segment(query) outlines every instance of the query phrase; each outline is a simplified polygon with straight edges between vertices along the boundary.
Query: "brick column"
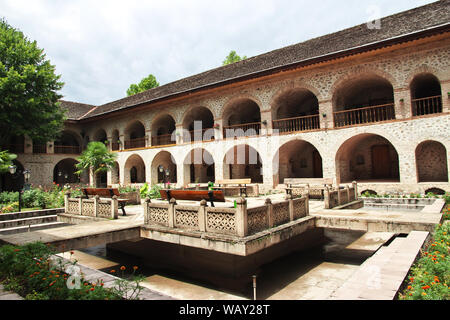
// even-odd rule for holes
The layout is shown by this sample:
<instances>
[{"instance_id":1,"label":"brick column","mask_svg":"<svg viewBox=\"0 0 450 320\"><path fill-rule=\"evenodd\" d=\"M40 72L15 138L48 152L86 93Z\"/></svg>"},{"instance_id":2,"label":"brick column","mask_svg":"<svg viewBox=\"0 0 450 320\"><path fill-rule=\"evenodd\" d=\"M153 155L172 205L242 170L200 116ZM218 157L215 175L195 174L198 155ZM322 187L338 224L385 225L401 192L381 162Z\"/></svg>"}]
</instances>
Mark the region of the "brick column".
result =
<instances>
[{"instance_id":1,"label":"brick column","mask_svg":"<svg viewBox=\"0 0 450 320\"><path fill-rule=\"evenodd\" d=\"M271 110L265 110L261 112L261 123L262 121L261 128L262 136L272 135L273 127L272 118L272 114Z\"/></svg>"},{"instance_id":2,"label":"brick column","mask_svg":"<svg viewBox=\"0 0 450 320\"><path fill-rule=\"evenodd\" d=\"M396 119L406 119L411 117L412 116L411 107L411 97L410 90L407 88L399 88L394 90L395 115Z\"/></svg>"},{"instance_id":3,"label":"brick column","mask_svg":"<svg viewBox=\"0 0 450 320\"><path fill-rule=\"evenodd\" d=\"M319 106L320 124L320 128L323 129L330 129L334 128L333 108L332 101L333 100L322 100L324 101L319 101Z\"/></svg>"}]
</instances>

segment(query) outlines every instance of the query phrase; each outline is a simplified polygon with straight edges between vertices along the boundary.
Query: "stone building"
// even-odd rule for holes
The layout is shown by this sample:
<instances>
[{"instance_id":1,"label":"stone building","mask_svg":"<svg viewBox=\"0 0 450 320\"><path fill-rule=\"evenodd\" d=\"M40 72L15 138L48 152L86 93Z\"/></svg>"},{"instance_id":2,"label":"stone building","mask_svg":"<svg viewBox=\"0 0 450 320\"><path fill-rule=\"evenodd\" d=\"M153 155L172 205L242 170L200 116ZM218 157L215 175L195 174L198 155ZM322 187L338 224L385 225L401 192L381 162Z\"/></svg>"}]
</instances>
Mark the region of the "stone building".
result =
<instances>
[{"instance_id":1,"label":"stone building","mask_svg":"<svg viewBox=\"0 0 450 320\"><path fill-rule=\"evenodd\" d=\"M170 83L127 98L97 106L61 101L69 116L61 139L42 145L35 144L27 136L11 140L10 150L18 154L18 165L32 171L31 182L36 185L79 182L72 169L76 158L89 141L105 141L111 150L118 153L117 168L98 179L102 185L157 183L165 180L182 187L190 183L202 183L230 178L250 178L264 191L275 188L287 178L302 178L319 177L332 178L338 183L348 183L356 179L360 185L359 190L423 192L433 188L449 191L450 131L450 0L443 0L381 19L379 28L364 24L280 49ZM168 175L158 170L161 164Z\"/></svg>"}]
</instances>

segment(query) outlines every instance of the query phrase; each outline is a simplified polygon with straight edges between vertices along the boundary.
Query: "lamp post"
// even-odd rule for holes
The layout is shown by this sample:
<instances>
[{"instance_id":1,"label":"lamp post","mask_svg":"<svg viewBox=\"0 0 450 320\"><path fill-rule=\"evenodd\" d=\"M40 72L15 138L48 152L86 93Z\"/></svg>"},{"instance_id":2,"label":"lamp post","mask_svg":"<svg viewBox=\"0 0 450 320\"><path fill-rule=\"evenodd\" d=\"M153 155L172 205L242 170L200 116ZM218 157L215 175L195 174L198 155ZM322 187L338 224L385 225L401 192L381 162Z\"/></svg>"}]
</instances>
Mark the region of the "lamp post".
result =
<instances>
[{"instance_id":1,"label":"lamp post","mask_svg":"<svg viewBox=\"0 0 450 320\"><path fill-rule=\"evenodd\" d=\"M167 168L165 171L165 180L167 185L169 186L169 183L168 185L169 180L170 170Z\"/></svg>"},{"instance_id":2,"label":"lamp post","mask_svg":"<svg viewBox=\"0 0 450 320\"><path fill-rule=\"evenodd\" d=\"M16 165L13 165L9 166L9 171L10 173L13 177L13 179L18 179L21 173L22 174L24 175L25 181L24 185L19 191L19 212L21 212L22 204L22 192L25 190L29 190L30 188L30 186L28 182L31 175L31 171L29 170L25 170L22 172L17 172L17 167Z\"/></svg>"}]
</instances>

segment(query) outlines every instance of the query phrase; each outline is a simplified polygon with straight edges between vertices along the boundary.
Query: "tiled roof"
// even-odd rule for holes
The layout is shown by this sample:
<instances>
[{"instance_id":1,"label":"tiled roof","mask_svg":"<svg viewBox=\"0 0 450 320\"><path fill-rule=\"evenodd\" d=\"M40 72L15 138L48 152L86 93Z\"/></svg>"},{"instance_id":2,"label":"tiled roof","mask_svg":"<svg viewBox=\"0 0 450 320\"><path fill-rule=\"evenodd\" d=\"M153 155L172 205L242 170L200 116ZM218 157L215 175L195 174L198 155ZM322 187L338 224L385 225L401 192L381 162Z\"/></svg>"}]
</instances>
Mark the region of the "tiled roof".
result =
<instances>
[{"instance_id":1,"label":"tiled roof","mask_svg":"<svg viewBox=\"0 0 450 320\"><path fill-rule=\"evenodd\" d=\"M82 118L84 119L135 106L139 104L150 102L178 94L195 90L204 87L260 73L269 70L287 66L304 61L313 60L319 57L329 55L337 52L344 51L414 33L435 27L450 24L450 0L442 0L430 4L393 15L381 19L381 29L369 29L366 23L331 34L316 38L297 44L289 46L260 55L232 64L214 69L161 86L141 93L99 106Z\"/></svg>"},{"instance_id":2,"label":"tiled roof","mask_svg":"<svg viewBox=\"0 0 450 320\"><path fill-rule=\"evenodd\" d=\"M96 107L92 105L90 105L79 103L61 100L59 100L61 107L67 110L66 117L67 115L68 120L78 120L84 116Z\"/></svg>"}]
</instances>

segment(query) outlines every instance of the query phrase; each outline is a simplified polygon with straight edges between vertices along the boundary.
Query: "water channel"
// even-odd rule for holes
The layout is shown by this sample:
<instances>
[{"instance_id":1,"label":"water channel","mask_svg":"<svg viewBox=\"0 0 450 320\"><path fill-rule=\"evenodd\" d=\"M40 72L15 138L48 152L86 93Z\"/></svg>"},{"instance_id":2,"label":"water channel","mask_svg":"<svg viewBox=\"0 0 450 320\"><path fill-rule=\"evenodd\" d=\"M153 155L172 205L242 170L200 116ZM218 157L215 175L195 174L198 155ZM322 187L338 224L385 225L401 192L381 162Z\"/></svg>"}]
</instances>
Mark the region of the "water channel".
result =
<instances>
[{"instance_id":1,"label":"water channel","mask_svg":"<svg viewBox=\"0 0 450 320\"><path fill-rule=\"evenodd\" d=\"M257 282L257 298L272 300L326 300L332 292L342 285L369 256L346 252L345 247L360 237L363 233L359 232L338 230L340 231L325 231L326 242L317 247L295 252L278 259L261 267ZM179 299L188 300L226 300L253 299L253 289L250 285L246 290L236 291L190 278L188 275L148 266L143 267L138 259L123 253L111 252L104 245L75 252L75 258L79 263L108 273L112 270L119 270L120 266L126 266L129 271L134 265L139 266L138 273L146 277L142 285L148 288Z\"/></svg>"}]
</instances>

